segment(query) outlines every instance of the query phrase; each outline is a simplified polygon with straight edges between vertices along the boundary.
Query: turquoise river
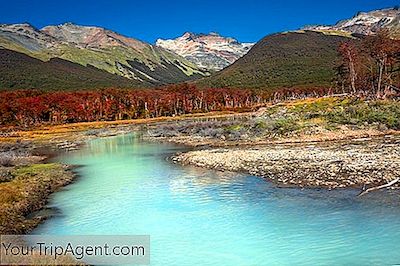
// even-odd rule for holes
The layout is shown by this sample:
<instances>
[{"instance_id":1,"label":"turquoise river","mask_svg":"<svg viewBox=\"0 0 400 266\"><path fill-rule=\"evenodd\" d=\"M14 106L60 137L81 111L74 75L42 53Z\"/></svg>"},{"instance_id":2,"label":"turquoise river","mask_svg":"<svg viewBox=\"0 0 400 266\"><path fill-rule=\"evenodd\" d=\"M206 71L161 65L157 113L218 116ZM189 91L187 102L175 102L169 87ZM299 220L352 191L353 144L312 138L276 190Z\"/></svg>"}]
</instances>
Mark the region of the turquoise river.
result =
<instances>
[{"instance_id":1,"label":"turquoise river","mask_svg":"<svg viewBox=\"0 0 400 266\"><path fill-rule=\"evenodd\" d=\"M295 265L387 265L400 264L400 198L396 192L377 192L358 198L358 191L353 189L337 190L279 188L262 178L235 173L220 172L173 164L167 158L177 152L185 151L185 147L168 144L145 142L133 134L92 140L80 150L63 154L53 160L64 163L80 165L77 171L80 175L76 181L61 191L54 194L49 205L59 210L56 215L39 226L33 233L65 235L75 234L94 235L151 235L151 265Z\"/></svg>"}]
</instances>

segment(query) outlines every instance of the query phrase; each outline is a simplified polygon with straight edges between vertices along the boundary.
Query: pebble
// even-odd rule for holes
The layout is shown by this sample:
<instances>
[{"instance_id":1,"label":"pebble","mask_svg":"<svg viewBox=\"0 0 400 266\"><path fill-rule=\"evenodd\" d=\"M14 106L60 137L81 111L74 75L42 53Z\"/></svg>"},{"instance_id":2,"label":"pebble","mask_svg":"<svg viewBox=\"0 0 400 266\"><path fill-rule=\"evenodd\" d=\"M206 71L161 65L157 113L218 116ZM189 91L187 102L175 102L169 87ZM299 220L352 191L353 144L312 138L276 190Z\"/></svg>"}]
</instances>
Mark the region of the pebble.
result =
<instances>
[{"instance_id":1,"label":"pebble","mask_svg":"<svg viewBox=\"0 0 400 266\"><path fill-rule=\"evenodd\" d=\"M225 148L198 150L177 155L172 158L174 162L221 170L245 172L255 175L266 177L280 184L307 187L325 187L330 189L348 187L361 187L366 184L371 185L379 185L387 183L396 178L400 175L400 146L398 145L399 137L390 138L364 139L360 145L360 140L344 142L317 143L311 147L306 145L271 145L246 148Z\"/></svg>"}]
</instances>

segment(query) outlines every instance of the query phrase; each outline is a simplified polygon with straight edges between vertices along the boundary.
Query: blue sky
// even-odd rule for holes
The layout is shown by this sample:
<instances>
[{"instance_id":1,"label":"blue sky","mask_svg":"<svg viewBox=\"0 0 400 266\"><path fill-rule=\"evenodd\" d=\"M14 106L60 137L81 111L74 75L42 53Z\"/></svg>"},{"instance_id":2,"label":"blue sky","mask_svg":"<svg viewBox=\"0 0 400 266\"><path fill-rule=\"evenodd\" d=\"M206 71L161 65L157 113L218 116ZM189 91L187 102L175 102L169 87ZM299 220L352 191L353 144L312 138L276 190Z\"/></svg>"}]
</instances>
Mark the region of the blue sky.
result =
<instances>
[{"instance_id":1,"label":"blue sky","mask_svg":"<svg viewBox=\"0 0 400 266\"><path fill-rule=\"evenodd\" d=\"M169 0L76 0L61 1L53 0L13 0L9 1L0 0L0 23L7 23L28 22L39 28L44 26L70 22L85 25L95 25L108 28L128 36L136 38L152 43L158 38L171 38L179 36L186 31L207 33L212 31L220 33L221 35L234 37L243 42L254 42L271 33L296 29L309 24L332 24L341 19L352 17L356 12L400 5L400 0L292 0L276 0L272 1L252 0L195 0L191 1Z\"/></svg>"}]
</instances>

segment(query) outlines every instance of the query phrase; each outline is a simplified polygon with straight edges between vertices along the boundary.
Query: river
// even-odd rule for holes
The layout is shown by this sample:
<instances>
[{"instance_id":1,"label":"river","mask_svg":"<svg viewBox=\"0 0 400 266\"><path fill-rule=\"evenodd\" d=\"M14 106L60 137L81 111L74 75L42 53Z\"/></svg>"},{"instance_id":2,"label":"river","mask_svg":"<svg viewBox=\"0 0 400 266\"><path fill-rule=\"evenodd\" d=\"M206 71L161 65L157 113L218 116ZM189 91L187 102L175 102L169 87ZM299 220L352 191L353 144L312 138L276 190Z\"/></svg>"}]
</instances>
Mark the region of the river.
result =
<instances>
[{"instance_id":1,"label":"river","mask_svg":"<svg viewBox=\"0 0 400 266\"><path fill-rule=\"evenodd\" d=\"M33 233L63 235L78 234L151 235L151 265L344 265L388 265L400 263L400 199L397 192L377 192L357 199L358 191L351 189L339 190L278 188L263 178L234 173L220 172L173 164L165 158L186 148L177 145L146 142L133 134L92 140L80 150L62 154L53 160L63 163L81 165L77 170L80 176L76 181L51 197L49 206L59 210L58 214L42 223Z\"/></svg>"}]
</instances>

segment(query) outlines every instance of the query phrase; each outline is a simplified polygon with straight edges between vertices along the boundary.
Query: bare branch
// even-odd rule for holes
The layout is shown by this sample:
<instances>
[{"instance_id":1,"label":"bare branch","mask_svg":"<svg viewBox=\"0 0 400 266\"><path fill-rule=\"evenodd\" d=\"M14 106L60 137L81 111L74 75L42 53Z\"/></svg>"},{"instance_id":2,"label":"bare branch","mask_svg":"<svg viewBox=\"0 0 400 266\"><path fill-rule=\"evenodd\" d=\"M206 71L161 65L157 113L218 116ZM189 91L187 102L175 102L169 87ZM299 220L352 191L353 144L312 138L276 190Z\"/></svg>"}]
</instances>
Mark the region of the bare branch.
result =
<instances>
[{"instance_id":1,"label":"bare branch","mask_svg":"<svg viewBox=\"0 0 400 266\"><path fill-rule=\"evenodd\" d=\"M400 178L397 178L388 183L384 185L379 186L370 188L362 191L358 196L359 197L364 195L368 193L373 191L378 190L389 187L395 184L400 181Z\"/></svg>"}]
</instances>

